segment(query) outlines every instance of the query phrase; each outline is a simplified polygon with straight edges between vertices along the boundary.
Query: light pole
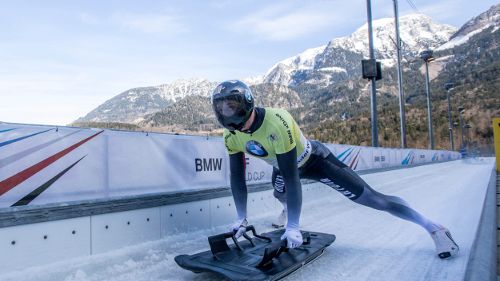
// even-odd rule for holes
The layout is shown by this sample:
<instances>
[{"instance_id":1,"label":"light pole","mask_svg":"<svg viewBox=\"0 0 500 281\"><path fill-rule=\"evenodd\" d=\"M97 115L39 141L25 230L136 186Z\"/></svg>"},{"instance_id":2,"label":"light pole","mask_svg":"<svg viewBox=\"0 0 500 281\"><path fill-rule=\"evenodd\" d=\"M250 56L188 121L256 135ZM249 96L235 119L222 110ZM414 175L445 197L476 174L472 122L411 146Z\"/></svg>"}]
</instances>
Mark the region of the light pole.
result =
<instances>
[{"instance_id":1,"label":"light pole","mask_svg":"<svg viewBox=\"0 0 500 281\"><path fill-rule=\"evenodd\" d=\"M372 139L372 147L378 147L378 139L377 116L376 93L376 77L370 78L371 82L371 105ZM375 57L373 40L372 21L371 5L371 1L367 0L367 16L368 32L369 48L369 52L370 60L374 63L376 68L376 64ZM375 71L376 74L376 69Z\"/></svg>"},{"instance_id":2,"label":"light pole","mask_svg":"<svg viewBox=\"0 0 500 281\"><path fill-rule=\"evenodd\" d=\"M406 140L406 133L405 112L405 108L403 86L402 76L401 61L401 43L399 27L399 23L398 4L397 0L393 0L394 6L396 37L397 62L398 78L399 99L400 115L400 119L401 141L401 147L405 149L407 145Z\"/></svg>"},{"instance_id":3,"label":"light pole","mask_svg":"<svg viewBox=\"0 0 500 281\"><path fill-rule=\"evenodd\" d=\"M445 85L444 86L447 92L448 111L449 125L449 134L451 149L453 151L455 150L454 145L453 133L452 120L451 108L450 97L450 92L454 85L453 83L445 83Z\"/></svg>"},{"instance_id":4,"label":"light pole","mask_svg":"<svg viewBox=\"0 0 500 281\"><path fill-rule=\"evenodd\" d=\"M467 131L466 132L466 145L470 151L471 146L470 145L471 143L470 130L472 126L469 124L465 124L464 127Z\"/></svg>"},{"instance_id":5,"label":"light pole","mask_svg":"<svg viewBox=\"0 0 500 281\"><path fill-rule=\"evenodd\" d=\"M463 156L464 154L464 134L463 119L463 115L465 111L463 106L459 106L458 108L459 114L460 125L461 131L461 139L460 150Z\"/></svg>"},{"instance_id":6,"label":"light pole","mask_svg":"<svg viewBox=\"0 0 500 281\"><path fill-rule=\"evenodd\" d=\"M434 147L433 129L432 126L432 112L431 97L429 81L429 75L428 64L435 59L433 56L433 51L429 49L429 50L422 51L420 54L420 58L425 61L426 71L426 88L427 96L428 118L428 123L429 133L430 147L433 151Z\"/></svg>"}]
</instances>

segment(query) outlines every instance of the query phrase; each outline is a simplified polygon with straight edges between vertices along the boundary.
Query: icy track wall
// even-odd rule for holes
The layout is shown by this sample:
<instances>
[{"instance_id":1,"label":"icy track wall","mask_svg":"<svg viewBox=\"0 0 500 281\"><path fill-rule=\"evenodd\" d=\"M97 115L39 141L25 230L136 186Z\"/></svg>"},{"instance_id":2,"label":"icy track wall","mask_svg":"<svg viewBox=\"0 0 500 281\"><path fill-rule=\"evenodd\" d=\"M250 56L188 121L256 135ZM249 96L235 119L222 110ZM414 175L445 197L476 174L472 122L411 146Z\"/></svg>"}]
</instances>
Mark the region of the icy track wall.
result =
<instances>
[{"instance_id":1,"label":"icy track wall","mask_svg":"<svg viewBox=\"0 0 500 281\"><path fill-rule=\"evenodd\" d=\"M6 272L68 259L96 254L148 241L157 240L172 234L226 225L232 222L236 213L228 184L228 157L221 137L214 138L64 127L55 127L0 123L0 272ZM329 149L341 160L355 170L362 170L413 165L458 159L461 155L453 152L410 149L387 149L340 145L328 145ZM280 212L280 204L273 198L270 183L272 168L262 160L247 158L247 180L250 192L248 200L249 210ZM305 200L323 197L332 192L329 187L319 184L303 184L303 196ZM250 211L249 217L257 215Z\"/></svg>"},{"instance_id":2,"label":"icy track wall","mask_svg":"<svg viewBox=\"0 0 500 281\"><path fill-rule=\"evenodd\" d=\"M109 199L140 195L224 187L229 185L228 157L222 139L218 137L208 137L188 136L65 127L40 126L0 123L0 208L30 205L42 205L86 200ZM329 144L329 148L338 158L356 171L369 169L402 166L458 159L459 153L447 151L408 149L391 149ZM263 161L252 157L247 157L247 184L270 183L272 167Z\"/></svg>"}]
</instances>

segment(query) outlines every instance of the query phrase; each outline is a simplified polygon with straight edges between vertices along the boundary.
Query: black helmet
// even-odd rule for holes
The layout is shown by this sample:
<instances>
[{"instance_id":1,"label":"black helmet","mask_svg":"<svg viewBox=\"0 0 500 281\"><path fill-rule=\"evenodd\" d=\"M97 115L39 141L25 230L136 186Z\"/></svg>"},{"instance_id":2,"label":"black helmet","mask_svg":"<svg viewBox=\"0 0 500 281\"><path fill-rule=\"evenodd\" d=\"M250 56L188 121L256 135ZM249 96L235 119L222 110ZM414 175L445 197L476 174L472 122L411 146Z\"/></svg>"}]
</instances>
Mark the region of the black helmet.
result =
<instances>
[{"instance_id":1,"label":"black helmet","mask_svg":"<svg viewBox=\"0 0 500 281\"><path fill-rule=\"evenodd\" d=\"M220 83L215 89L212 94L211 100L213 109L218 120L221 125L231 131L237 130L241 130L245 123L249 119L254 107L254 99L250 88L244 83L238 80L231 80Z\"/></svg>"}]
</instances>

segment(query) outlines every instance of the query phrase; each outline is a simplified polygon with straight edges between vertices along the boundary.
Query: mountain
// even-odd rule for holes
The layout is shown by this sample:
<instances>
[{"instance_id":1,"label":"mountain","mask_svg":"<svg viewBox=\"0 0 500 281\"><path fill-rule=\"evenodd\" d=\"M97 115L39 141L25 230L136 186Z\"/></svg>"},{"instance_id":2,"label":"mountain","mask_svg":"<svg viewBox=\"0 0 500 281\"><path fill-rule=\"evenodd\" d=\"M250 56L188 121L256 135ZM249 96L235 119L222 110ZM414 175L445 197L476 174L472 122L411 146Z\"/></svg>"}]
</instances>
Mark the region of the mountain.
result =
<instances>
[{"instance_id":1,"label":"mountain","mask_svg":"<svg viewBox=\"0 0 500 281\"><path fill-rule=\"evenodd\" d=\"M452 115L452 122L460 124L459 107L464 107L463 124L470 124L472 128L463 131L465 143L476 147L483 147L492 154L493 132L491 126L491 119L500 115L500 52L499 5L495 5L485 12L464 24L453 36L450 42L464 34L469 36L460 44L448 44L448 48L437 48L434 53L436 60L430 63L430 69L437 67L435 73L431 75L430 90L432 99L434 136L437 149L450 149L449 139L447 93L443 84L451 82L455 86L450 92ZM370 105L368 82L360 80L347 82L341 82L334 86L316 88L300 86L296 91L319 100L316 105L295 112L295 116L300 120L306 134L310 137L325 141L369 145L371 124L369 111ZM403 65L403 84L405 97L407 140L409 147L428 148L427 112L424 68L421 59ZM381 146L396 147L400 145L399 110L397 92L396 67L386 67L383 72L385 77L377 83L377 89L379 142ZM462 130L455 126L454 133L456 148L460 146ZM337 99L341 92L345 98ZM303 112L308 112L307 117L302 117ZM303 102L308 105L313 103Z\"/></svg>"},{"instance_id":2,"label":"mountain","mask_svg":"<svg viewBox=\"0 0 500 281\"><path fill-rule=\"evenodd\" d=\"M333 39L327 45L307 50L296 56L288 58L274 65L267 73L264 78L265 83L277 83L295 87L305 83L325 86L348 79L358 79L361 75L360 60L369 56L367 23L349 36ZM417 57L419 51L429 48L435 48L448 41L451 35L457 30L453 27L433 22L430 17L420 14L414 14L400 17L400 35L403 45L402 56L411 59ZM375 57L382 62L385 67L395 66L396 60L395 31L394 20L388 18L373 21Z\"/></svg>"},{"instance_id":3,"label":"mountain","mask_svg":"<svg viewBox=\"0 0 500 281\"><path fill-rule=\"evenodd\" d=\"M177 80L169 84L164 84L159 86L135 88L126 91L112 98L88 113L85 117L80 118L75 122L110 122L137 123L141 121L145 115L159 111L168 106L190 95L208 96L212 90L217 84L216 82L211 82L205 79L191 79L189 80Z\"/></svg>"},{"instance_id":4,"label":"mountain","mask_svg":"<svg viewBox=\"0 0 500 281\"><path fill-rule=\"evenodd\" d=\"M408 147L428 148L425 73L422 60L418 59L418 53L423 49L434 48L436 60L429 64L433 107L433 123L437 148L449 149L446 92L443 87L444 83L453 82L455 86L451 93L453 122L458 122L457 107L465 106L464 122L471 124L470 137L476 136L482 144L492 142L491 117L500 115L498 88L500 90L500 32L498 26L499 4L464 24L460 29L434 23L430 18L422 15L411 15L400 18L401 37L403 42L403 84L405 101ZM244 80L250 85L259 105L285 108L290 111L308 137L323 141L349 144L370 145L370 86L368 81L361 78L361 59L367 57L368 48L366 24L349 36L333 39L323 46L312 48L277 63L261 76L252 77ZM138 126L142 129L197 134L219 134L220 130L211 111L208 94L217 82L206 82L197 84L191 81L163 86L173 88L175 99L167 99L159 87L149 87L150 91L144 91L142 105L155 103L150 101L156 98L165 102L149 111L133 112L134 106L126 93L134 90L137 101L141 95L135 88L107 101L103 106L116 99L116 108L126 108L134 113L134 124L116 124L122 127ZM383 62L383 79L377 82L379 142L381 146L396 147L400 146L399 131L399 106L395 52L393 40L394 28L393 18L373 21L377 59ZM88 126L116 126L108 124L93 123ZM452 43L461 38L468 38L459 44ZM112 108L99 108L109 114ZM104 114L97 112L96 119L103 118ZM457 130L455 130L455 143L459 143ZM178 85L193 83L193 88ZM123 122L125 118L112 120ZM127 115L120 112L116 115Z\"/></svg>"},{"instance_id":5,"label":"mountain","mask_svg":"<svg viewBox=\"0 0 500 281\"><path fill-rule=\"evenodd\" d=\"M270 84L278 84L293 87L308 84L325 87L348 80L357 80L361 75L360 59L367 56L367 26L365 25L349 36L331 40L327 45L309 49L300 54L277 63L264 75L244 79L249 85ZM115 122L136 124L144 120L145 116L162 110L191 95L206 97L217 83L201 79L193 79L189 80L178 80L168 84L157 86L130 89L112 98L76 121L80 123L85 122ZM405 55L414 57L419 50L425 47L434 47L445 42L456 29L449 26L434 23L429 17L422 15L411 15L400 18L401 37L406 44ZM388 66L394 65L394 59L395 49L391 39L394 33L394 24L392 19L381 19L373 22L376 40L377 56Z\"/></svg>"}]
</instances>

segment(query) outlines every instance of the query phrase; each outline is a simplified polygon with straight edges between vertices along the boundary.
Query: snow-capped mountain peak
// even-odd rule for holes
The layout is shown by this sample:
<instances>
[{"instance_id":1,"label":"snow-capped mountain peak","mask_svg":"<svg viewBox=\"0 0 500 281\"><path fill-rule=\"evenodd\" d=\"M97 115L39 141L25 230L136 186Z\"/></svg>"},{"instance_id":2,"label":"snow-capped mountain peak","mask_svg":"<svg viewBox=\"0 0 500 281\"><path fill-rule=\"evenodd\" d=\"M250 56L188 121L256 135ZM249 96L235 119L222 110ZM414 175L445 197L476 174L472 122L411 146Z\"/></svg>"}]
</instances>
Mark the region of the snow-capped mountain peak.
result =
<instances>
[{"instance_id":1,"label":"snow-capped mountain peak","mask_svg":"<svg viewBox=\"0 0 500 281\"><path fill-rule=\"evenodd\" d=\"M420 50L430 48L434 48L447 41L456 30L453 26L435 23L430 17L422 14L408 14L410 15L401 16L399 20L400 30L400 37L403 43L403 52L416 54ZM385 18L373 21L374 44L377 59L395 59L396 46L395 39L395 23L393 18ZM366 23L352 34L348 36L334 39L330 42L330 46L348 49L360 53L365 57L369 57L368 32L368 28Z\"/></svg>"},{"instance_id":2,"label":"snow-capped mountain peak","mask_svg":"<svg viewBox=\"0 0 500 281\"><path fill-rule=\"evenodd\" d=\"M369 56L369 49L367 23L349 35L331 40L327 45L309 49L295 56L282 60L269 69L264 78L264 82L295 86L303 83L328 84L334 81L346 78L346 76L360 76L359 63L353 63ZM416 56L421 49L435 48L447 41L457 28L433 22L430 17L420 14L411 14L400 17L400 35L403 42L403 56L412 57ZM384 18L373 21L374 45L376 52L376 58L386 66L391 66L395 64L396 53L395 34L395 24L393 18Z\"/></svg>"},{"instance_id":3,"label":"snow-capped mountain peak","mask_svg":"<svg viewBox=\"0 0 500 281\"><path fill-rule=\"evenodd\" d=\"M267 76L273 68L279 65L297 69L313 69L315 61L317 55L321 54L325 50L326 45L322 46L308 49L297 55L286 59L275 64L266 74Z\"/></svg>"},{"instance_id":4,"label":"snow-capped mountain peak","mask_svg":"<svg viewBox=\"0 0 500 281\"><path fill-rule=\"evenodd\" d=\"M294 71L300 70L304 71L311 70L314 68L317 56L321 54L326 47L326 45L318 47L308 49L297 55L286 59L277 63L272 67L268 70L264 76L263 81L267 83L287 85L293 75Z\"/></svg>"}]
</instances>

